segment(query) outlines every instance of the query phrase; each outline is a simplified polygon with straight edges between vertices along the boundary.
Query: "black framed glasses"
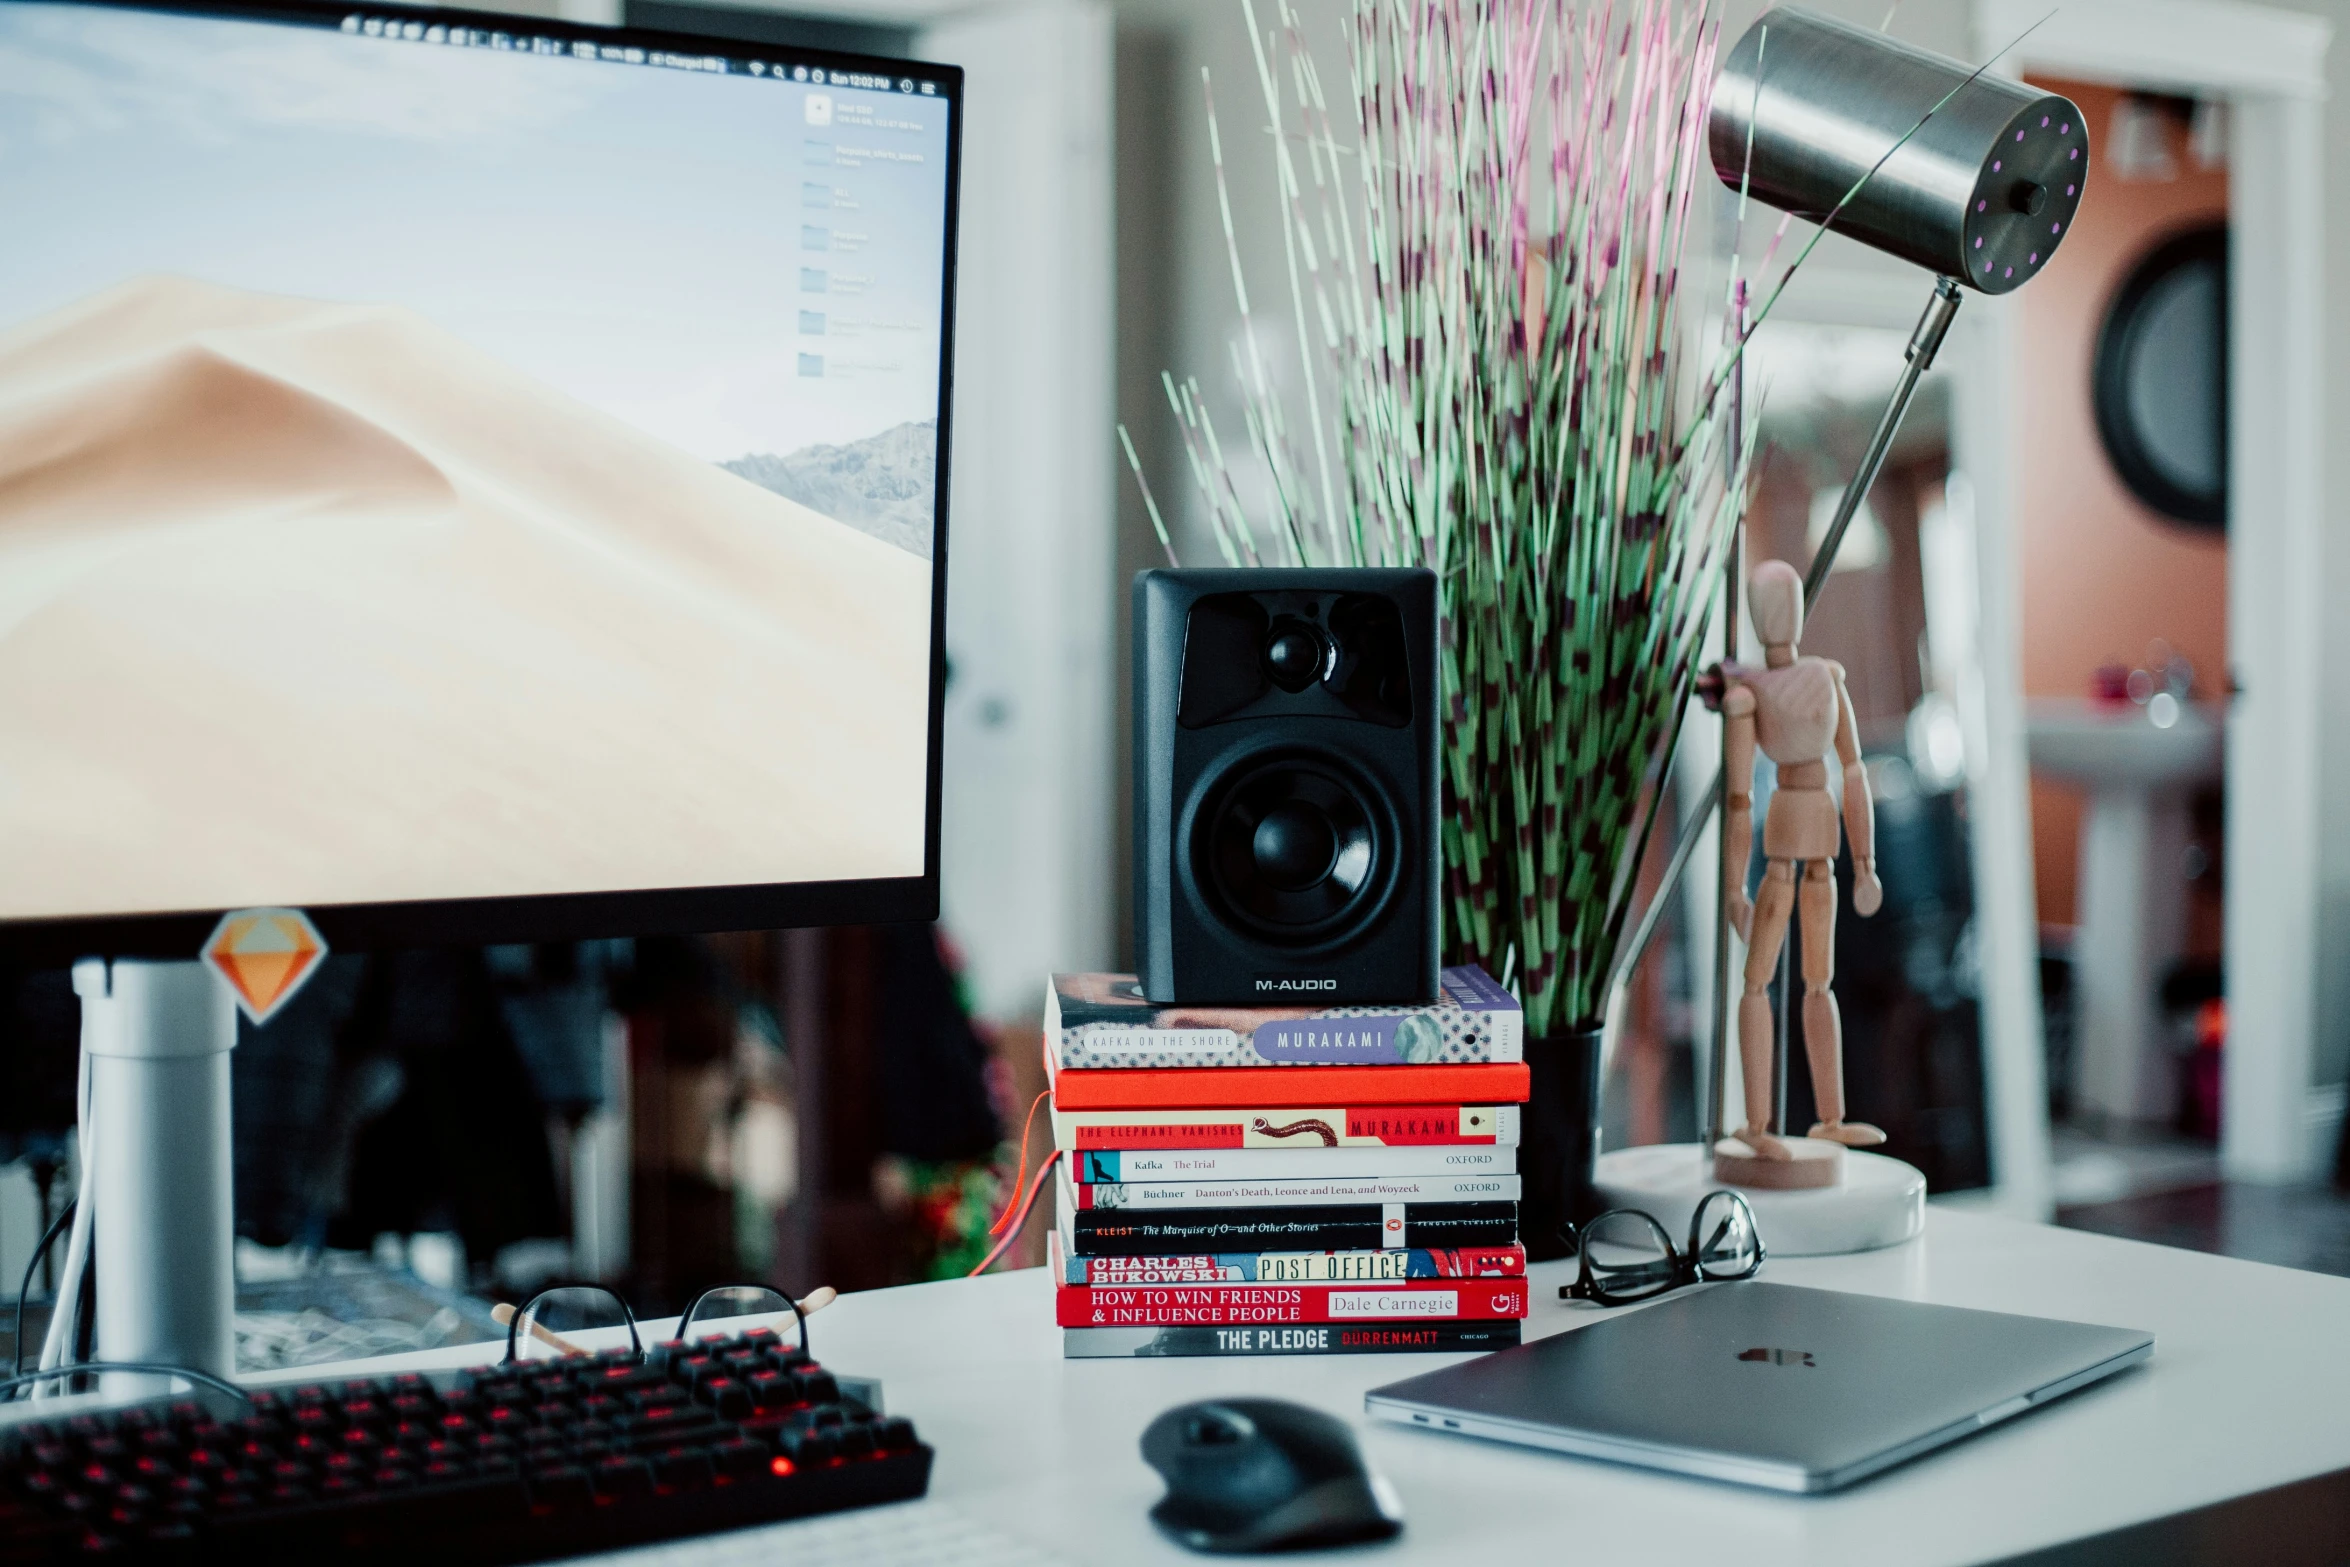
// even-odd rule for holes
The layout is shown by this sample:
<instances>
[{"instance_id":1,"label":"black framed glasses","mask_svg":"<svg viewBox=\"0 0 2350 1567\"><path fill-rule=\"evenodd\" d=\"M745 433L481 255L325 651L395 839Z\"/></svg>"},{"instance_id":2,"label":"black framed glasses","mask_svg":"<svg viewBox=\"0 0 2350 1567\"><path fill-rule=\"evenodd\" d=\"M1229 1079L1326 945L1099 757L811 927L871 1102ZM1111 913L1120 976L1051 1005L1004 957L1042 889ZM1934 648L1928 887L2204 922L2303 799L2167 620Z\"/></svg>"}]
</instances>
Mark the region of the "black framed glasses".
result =
<instances>
[{"instance_id":1,"label":"black framed glasses","mask_svg":"<svg viewBox=\"0 0 2350 1567\"><path fill-rule=\"evenodd\" d=\"M1751 1209L1742 1196L1728 1189L1717 1189L1701 1199L1692 1215L1685 1249L1676 1249L1663 1225L1651 1214L1630 1208L1603 1212L1583 1226L1562 1225L1561 1232L1581 1257L1577 1282L1560 1287L1560 1298L1586 1301L1605 1307L1634 1303L1697 1282L1728 1281L1752 1277L1768 1255Z\"/></svg>"}]
</instances>

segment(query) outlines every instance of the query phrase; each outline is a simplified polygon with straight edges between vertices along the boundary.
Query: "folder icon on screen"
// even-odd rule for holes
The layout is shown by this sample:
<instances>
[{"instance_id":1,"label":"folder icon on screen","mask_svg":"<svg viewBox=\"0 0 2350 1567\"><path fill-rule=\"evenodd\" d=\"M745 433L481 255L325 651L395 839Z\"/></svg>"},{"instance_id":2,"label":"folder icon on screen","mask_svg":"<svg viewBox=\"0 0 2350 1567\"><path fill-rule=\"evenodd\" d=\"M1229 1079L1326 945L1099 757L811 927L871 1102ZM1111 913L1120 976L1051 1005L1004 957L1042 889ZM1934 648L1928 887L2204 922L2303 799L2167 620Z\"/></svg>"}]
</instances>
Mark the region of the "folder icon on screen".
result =
<instances>
[{"instance_id":1,"label":"folder icon on screen","mask_svg":"<svg viewBox=\"0 0 2350 1567\"><path fill-rule=\"evenodd\" d=\"M802 249L810 251L829 251L830 231L828 227L816 225L804 225L802 229Z\"/></svg>"}]
</instances>

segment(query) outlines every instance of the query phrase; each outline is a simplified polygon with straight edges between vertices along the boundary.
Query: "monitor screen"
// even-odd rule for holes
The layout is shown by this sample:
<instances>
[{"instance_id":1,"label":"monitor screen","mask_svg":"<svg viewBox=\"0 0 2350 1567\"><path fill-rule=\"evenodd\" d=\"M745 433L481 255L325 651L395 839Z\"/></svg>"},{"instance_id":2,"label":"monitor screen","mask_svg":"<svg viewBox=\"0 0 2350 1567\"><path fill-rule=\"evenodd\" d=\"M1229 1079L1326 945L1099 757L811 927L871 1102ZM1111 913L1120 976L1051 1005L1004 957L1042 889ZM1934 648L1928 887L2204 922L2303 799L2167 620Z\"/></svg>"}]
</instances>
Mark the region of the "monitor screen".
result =
<instances>
[{"instance_id":1,"label":"monitor screen","mask_svg":"<svg viewBox=\"0 0 2350 1567\"><path fill-rule=\"evenodd\" d=\"M0 0L0 941L187 951L220 909L300 905L339 941L494 940L924 916L934 907L948 376L960 76L951 68L444 10L202 9Z\"/></svg>"}]
</instances>

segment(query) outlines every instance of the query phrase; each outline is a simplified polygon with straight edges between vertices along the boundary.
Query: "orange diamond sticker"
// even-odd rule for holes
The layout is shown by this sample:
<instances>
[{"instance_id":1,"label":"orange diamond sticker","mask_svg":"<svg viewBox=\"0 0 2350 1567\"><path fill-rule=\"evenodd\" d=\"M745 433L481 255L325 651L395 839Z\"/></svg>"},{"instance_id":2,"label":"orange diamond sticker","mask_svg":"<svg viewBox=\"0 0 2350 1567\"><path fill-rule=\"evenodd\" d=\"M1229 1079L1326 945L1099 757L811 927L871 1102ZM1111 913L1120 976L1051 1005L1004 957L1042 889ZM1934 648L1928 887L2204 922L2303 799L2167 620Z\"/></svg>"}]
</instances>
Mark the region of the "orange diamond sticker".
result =
<instances>
[{"instance_id":1,"label":"orange diamond sticker","mask_svg":"<svg viewBox=\"0 0 2350 1567\"><path fill-rule=\"evenodd\" d=\"M282 1007L317 970L328 946L304 912L289 908L263 908L232 911L225 914L202 949L202 958L227 982L244 1014L258 1027Z\"/></svg>"}]
</instances>

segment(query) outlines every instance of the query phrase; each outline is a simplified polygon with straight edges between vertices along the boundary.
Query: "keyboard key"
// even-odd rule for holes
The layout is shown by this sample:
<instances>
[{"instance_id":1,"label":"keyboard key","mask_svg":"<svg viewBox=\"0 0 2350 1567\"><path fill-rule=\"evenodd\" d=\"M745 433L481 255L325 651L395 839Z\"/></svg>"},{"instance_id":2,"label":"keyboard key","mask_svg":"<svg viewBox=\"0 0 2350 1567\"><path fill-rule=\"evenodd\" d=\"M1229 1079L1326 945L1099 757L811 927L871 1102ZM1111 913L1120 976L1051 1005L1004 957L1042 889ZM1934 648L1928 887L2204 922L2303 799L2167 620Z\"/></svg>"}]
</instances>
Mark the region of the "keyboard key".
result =
<instances>
[{"instance_id":1,"label":"keyboard key","mask_svg":"<svg viewBox=\"0 0 2350 1567\"><path fill-rule=\"evenodd\" d=\"M750 1414L753 1404L749 1389L737 1379L725 1375L705 1379L696 1390L696 1397L724 1419L738 1420Z\"/></svg>"},{"instance_id":2,"label":"keyboard key","mask_svg":"<svg viewBox=\"0 0 2350 1567\"><path fill-rule=\"evenodd\" d=\"M561 1465L538 1470L528 1479L528 1490L533 1506L565 1510L577 1510L592 1507L595 1493L588 1470L576 1465Z\"/></svg>"},{"instance_id":3,"label":"keyboard key","mask_svg":"<svg viewBox=\"0 0 2350 1567\"><path fill-rule=\"evenodd\" d=\"M840 1455L832 1433L819 1429L785 1430L782 1436L783 1451L797 1463L803 1466L825 1465Z\"/></svg>"},{"instance_id":4,"label":"keyboard key","mask_svg":"<svg viewBox=\"0 0 2350 1567\"><path fill-rule=\"evenodd\" d=\"M597 1495L618 1500L641 1498L652 1494L654 1482L649 1464L641 1458L615 1457L598 1462L592 1474Z\"/></svg>"},{"instance_id":5,"label":"keyboard key","mask_svg":"<svg viewBox=\"0 0 2350 1567\"><path fill-rule=\"evenodd\" d=\"M727 1479L740 1480L754 1478L768 1472L772 1450L764 1444L738 1437L721 1442L710 1450L710 1457L717 1473Z\"/></svg>"},{"instance_id":6,"label":"keyboard key","mask_svg":"<svg viewBox=\"0 0 2350 1567\"><path fill-rule=\"evenodd\" d=\"M714 1476L714 1466L709 1453L696 1449L671 1449L652 1460L652 1471L656 1485L670 1490L687 1490L708 1487Z\"/></svg>"}]
</instances>

